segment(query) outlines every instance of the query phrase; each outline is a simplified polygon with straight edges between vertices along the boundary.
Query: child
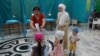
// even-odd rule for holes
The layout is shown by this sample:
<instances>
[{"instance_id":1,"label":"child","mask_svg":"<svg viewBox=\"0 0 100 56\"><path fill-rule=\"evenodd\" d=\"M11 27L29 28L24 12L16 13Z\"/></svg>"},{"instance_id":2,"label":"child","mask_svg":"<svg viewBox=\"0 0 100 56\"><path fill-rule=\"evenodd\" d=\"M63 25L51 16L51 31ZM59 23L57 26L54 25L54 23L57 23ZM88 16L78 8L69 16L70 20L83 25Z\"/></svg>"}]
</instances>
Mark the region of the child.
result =
<instances>
[{"instance_id":1,"label":"child","mask_svg":"<svg viewBox=\"0 0 100 56\"><path fill-rule=\"evenodd\" d=\"M37 42L37 46L34 46L32 49L32 51L31 56L44 56L44 50L46 46L44 45L43 44L44 35L40 32L38 32L34 34L35 41Z\"/></svg>"},{"instance_id":2,"label":"child","mask_svg":"<svg viewBox=\"0 0 100 56\"><path fill-rule=\"evenodd\" d=\"M63 32L65 31L57 30L55 34L56 40L55 38L54 49L50 54L50 56L64 56L63 50L64 52L63 47L63 37L65 33Z\"/></svg>"},{"instance_id":3,"label":"child","mask_svg":"<svg viewBox=\"0 0 100 56\"><path fill-rule=\"evenodd\" d=\"M76 27L75 30L74 28L71 36L70 39L70 51L69 56L73 56L71 55L75 56L76 47L77 45L77 41L79 41L78 35L77 35L79 31ZM73 50L73 55L72 53Z\"/></svg>"}]
</instances>

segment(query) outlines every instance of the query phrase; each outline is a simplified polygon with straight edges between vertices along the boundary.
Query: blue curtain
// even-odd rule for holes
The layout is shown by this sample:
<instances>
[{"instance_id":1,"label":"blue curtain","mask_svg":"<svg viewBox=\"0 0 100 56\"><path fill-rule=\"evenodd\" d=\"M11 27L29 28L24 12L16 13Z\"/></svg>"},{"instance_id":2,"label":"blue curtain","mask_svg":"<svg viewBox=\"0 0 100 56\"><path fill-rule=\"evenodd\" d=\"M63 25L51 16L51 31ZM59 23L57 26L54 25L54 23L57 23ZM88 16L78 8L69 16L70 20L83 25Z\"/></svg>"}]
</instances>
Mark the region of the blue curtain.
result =
<instances>
[{"instance_id":1,"label":"blue curtain","mask_svg":"<svg viewBox=\"0 0 100 56\"><path fill-rule=\"evenodd\" d=\"M12 18L18 20L23 21L22 18L21 13L21 9L19 8L21 8L20 4L20 0L11 0L11 5L12 11L12 15L16 16L16 18Z\"/></svg>"},{"instance_id":2,"label":"blue curtain","mask_svg":"<svg viewBox=\"0 0 100 56\"><path fill-rule=\"evenodd\" d=\"M41 9L41 11L45 16L46 14L45 3L45 1L43 0L39 0L39 4Z\"/></svg>"},{"instance_id":3,"label":"blue curtain","mask_svg":"<svg viewBox=\"0 0 100 56\"><path fill-rule=\"evenodd\" d=\"M2 21L1 16L1 9L0 10L0 29L1 27L1 23L2 25L1 19ZM0 3L1 4L1 1ZM0 6L1 7L1 5Z\"/></svg>"},{"instance_id":4,"label":"blue curtain","mask_svg":"<svg viewBox=\"0 0 100 56\"><path fill-rule=\"evenodd\" d=\"M53 16L56 20L57 18L58 8L58 4L61 3L61 0L55 0L53 5L52 12L51 10L52 18Z\"/></svg>"},{"instance_id":5,"label":"blue curtain","mask_svg":"<svg viewBox=\"0 0 100 56\"><path fill-rule=\"evenodd\" d=\"M39 4L42 12L43 12L46 17L51 17L57 19L58 8L58 4L63 3L64 0L48 0L50 1L46 0L39 0ZM51 14L51 16L47 15L50 14Z\"/></svg>"},{"instance_id":6,"label":"blue curtain","mask_svg":"<svg viewBox=\"0 0 100 56\"><path fill-rule=\"evenodd\" d=\"M35 6L39 6L39 0L24 0L25 10L27 18L30 19L32 15L33 11L32 11Z\"/></svg>"},{"instance_id":7,"label":"blue curtain","mask_svg":"<svg viewBox=\"0 0 100 56\"><path fill-rule=\"evenodd\" d=\"M92 0L91 3L91 12L94 12L92 11L96 9L96 0Z\"/></svg>"},{"instance_id":8,"label":"blue curtain","mask_svg":"<svg viewBox=\"0 0 100 56\"><path fill-rule=\"evenodd\" d=\"M27 34L25 24L27 18L26 17L25 7L24 0L20 0L21 11L22 21L23 19L22 23L23 21L22 27L23 25L23 34L25 38L26 36L26 32Z\"/></svg>"},{"instance_id":9,"label":"blue curtain","mask_svg":"<svg viewBox=\"0 0 100 56\"><path fill-rule=\"evenodd\" d=\"M2 28L2 20L1 19L2 19L0 14L0 29Z\"/></svg>"},{"instance_id":10,"label":"blue curtain","mask_svg":"<svg viewBox=\"0 0 100 56\"><path fill-rule=\"evenodd\" d=\"M0 21L1 19L3 24L4 24L6 20L11 19L12 19L12 13L11 4L11 0L0 0L0 12L1 10L0 14L1 16Z\"/></svg>"},{"instance_id":11,"label":"blue curtain","mask_svg":"<svg viewBox=\"0 0 100 56\"><path fill-rule=\"evenodd\" d=\"M87 22L87 15L86 6L87 0L24 0L25 5L24 3L25 7L25 13L27 18L30 19L32 12L33 7L36 6L40 6L41 10L45 15L47 17L51 17L57 19L58 8L58 4L63 3L65 4L67 9L65 10L71 15L69 16L73 19L77 19L79 21L83 22ZM14 15L18 18L15 18L21 21L23 21L21 14L20 0L0 0L0 9L1 13L0 11L1 16L0 20L1 18L3 23L4 24L6 20L10 19L14 19L12 17L12 15ZM47 15L50 13L51 13L51 16Z\"/></svg>"},{"instance_id":12,"label":"blue curtain","mask_svg":"<svg viewBox=\"0 0 100 56\"><path fill-rule=\"evenodd\" d=\"M87 15L86 12L87 14L86 9L86 0L73 0L72 3L73 3L72 6L72 18L82 22L87 22L87 18L86 15Z\"/></svg>"}]
</instances>

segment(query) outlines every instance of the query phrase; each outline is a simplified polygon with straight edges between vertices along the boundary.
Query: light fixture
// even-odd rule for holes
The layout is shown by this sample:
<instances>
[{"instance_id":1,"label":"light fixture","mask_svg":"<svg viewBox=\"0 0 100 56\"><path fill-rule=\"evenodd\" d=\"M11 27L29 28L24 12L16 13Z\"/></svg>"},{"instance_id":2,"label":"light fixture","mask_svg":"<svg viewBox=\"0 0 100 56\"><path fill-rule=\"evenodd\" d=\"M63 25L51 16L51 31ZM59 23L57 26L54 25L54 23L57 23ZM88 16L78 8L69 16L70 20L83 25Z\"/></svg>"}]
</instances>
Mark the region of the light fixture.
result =
<instances>
[{"instance_id":1,"label":"light fixture","mask_svg":"<svg viewBox=\"0 0 100 56\"><path fill-rule=\"evenodd\" d=\"M32 12L32 17L34 15Z\"/></svg>"},{"instance_id":2,"label":"light fixture","mask_svg":"<svg viewBox=\"0 0 100 56\"><path fill-rule=\"evenodd\" d=\"M51 16L51 13L47 14L50 16Z\"/></svg>"},{"instance_id":3,"label":"light fixture","mask_svg":"<svg viewBox=\"0 0 100 56\"><path fill-rule=\"evenodd\" d=\"M13 15L14 18L17 16Z\"/></svg>"}]
</instances>

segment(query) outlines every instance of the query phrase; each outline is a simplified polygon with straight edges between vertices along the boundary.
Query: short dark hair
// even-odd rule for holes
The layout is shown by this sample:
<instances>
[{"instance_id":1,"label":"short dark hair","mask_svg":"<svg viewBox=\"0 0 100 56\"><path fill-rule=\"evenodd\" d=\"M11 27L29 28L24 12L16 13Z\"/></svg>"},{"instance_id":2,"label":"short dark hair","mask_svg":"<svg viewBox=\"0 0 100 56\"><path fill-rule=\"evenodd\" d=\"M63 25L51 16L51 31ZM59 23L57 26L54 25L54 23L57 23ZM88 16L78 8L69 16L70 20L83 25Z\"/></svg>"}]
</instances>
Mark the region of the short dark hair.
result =
<instances>
[{"instance_id":1,"label":"short dark hair","mask_svg":"<svg viewBox=\"0 0 100 56\"><path fill-rule=\"evenodd\" d=\"M33 8L33 11L37 10L40 11L40 8L37 6Z\"/></svg>"}]
</instances>

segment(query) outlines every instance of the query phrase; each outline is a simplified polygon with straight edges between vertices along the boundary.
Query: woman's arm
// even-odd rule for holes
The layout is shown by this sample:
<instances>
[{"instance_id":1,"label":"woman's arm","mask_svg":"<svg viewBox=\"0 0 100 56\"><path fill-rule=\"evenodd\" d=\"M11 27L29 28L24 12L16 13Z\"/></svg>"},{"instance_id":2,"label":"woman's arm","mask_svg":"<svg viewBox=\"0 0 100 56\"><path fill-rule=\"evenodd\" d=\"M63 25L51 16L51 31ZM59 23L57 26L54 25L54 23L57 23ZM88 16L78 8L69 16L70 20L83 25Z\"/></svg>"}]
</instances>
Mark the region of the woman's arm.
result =
<instances>
[{"instance_id":1,"label":"woman's arm","mask_svg":"<svg viewBox=\"0 0 100 56\"><path fill-rule=\"evenodd\" d=\"M43 22L41 26L41 28L44 28L45 26L45 19L42 19L42 23Z\"/></svg>"},{"instance_id":2,"label":"woman's arm","mask_svg":"<svg viewBox=\"0 0 100 56\"><path fill-rule=\"evenodd\" d=\"M70 23L70 18L69 14L65 17L67 18L65 26L66 24L68 26Z\"/></svg>"},{"instance_id":3,"label":"woman's arm","mask_svg":"<svg viewBox=\"0 0 100 56\"><path fill-rule=\"evenodd\" d=\"M31 28L34 30L36 30L36 29L33 25L34 21L31 20L30 23Z\"/></svg>"}]
</instances>

